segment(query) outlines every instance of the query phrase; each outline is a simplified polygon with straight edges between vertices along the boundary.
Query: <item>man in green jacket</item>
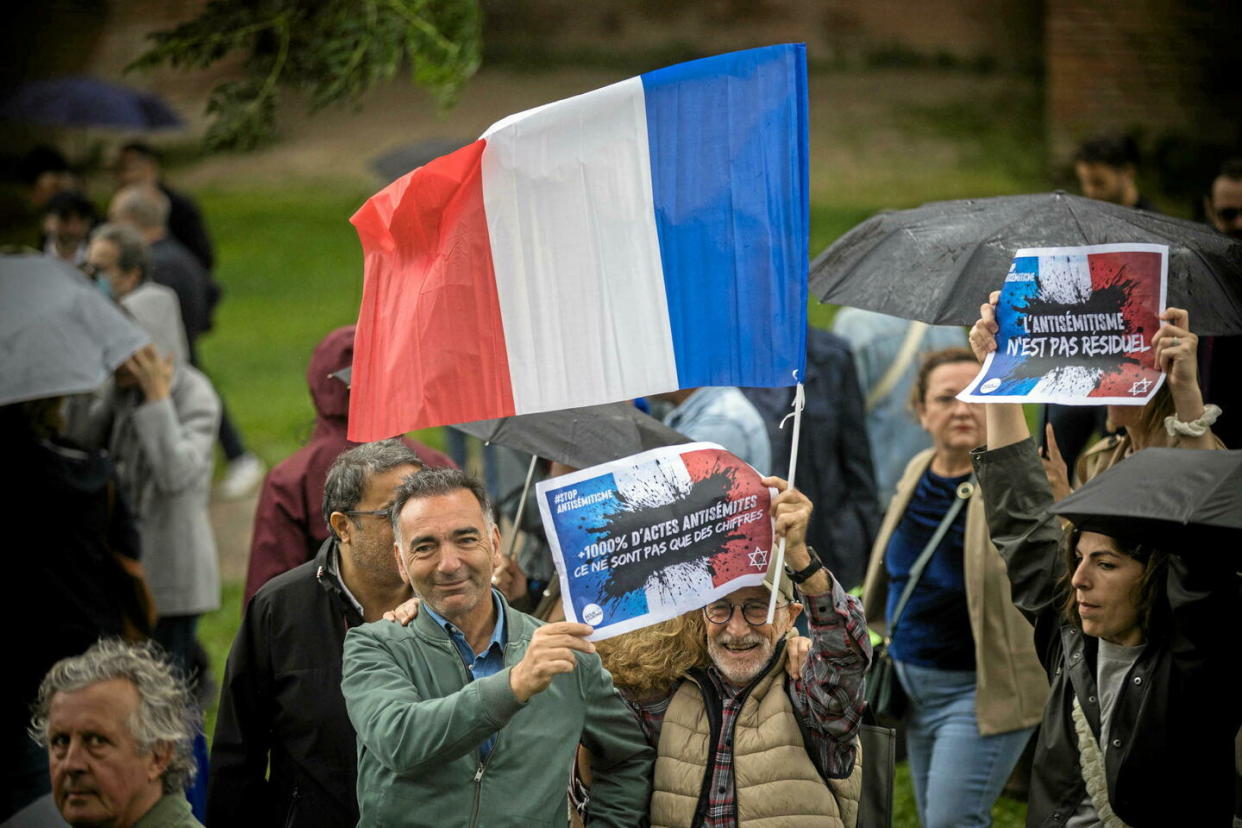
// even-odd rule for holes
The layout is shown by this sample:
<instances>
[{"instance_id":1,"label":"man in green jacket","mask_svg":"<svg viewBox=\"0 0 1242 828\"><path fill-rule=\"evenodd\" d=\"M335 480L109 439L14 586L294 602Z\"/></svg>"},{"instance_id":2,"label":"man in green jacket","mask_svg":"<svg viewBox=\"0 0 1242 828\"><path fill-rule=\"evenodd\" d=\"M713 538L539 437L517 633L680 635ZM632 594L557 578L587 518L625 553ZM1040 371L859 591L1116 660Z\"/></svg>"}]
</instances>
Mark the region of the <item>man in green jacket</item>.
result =
<instances>
[{"instance_id":1,"label":"man in green jacket","mask_svg":"<svg viewBox=\"0 0 1242 828\"><path fill-rule=\"evenodd\" d=\"M351 629L345 640L342 689L358 739L358 799L361 825L488 826L564 826L567 820L566 795L578 743L591 752L593 781L587 825L634 826L646 820L653 757L638 723L615 690L586 636L593 630L585 624L565 623L544 624L511 608L492 586L492 575L501 565L499 534L482 484L456 469L424 469L406 480L395 495L392 511L397 566L422 600L422 610L408 627L382 621Z\"/></svg>"}]
</instances>

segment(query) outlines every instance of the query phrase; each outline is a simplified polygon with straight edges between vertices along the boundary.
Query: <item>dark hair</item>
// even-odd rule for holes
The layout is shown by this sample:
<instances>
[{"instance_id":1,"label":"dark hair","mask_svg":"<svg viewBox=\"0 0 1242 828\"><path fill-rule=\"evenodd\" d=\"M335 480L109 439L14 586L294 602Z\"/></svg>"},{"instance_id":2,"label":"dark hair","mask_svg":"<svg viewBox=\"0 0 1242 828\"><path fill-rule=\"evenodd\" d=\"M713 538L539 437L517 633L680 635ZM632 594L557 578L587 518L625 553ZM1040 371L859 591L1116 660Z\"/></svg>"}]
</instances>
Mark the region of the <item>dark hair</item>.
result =
<instances>
[{"instance_id":1,"label":"dark hair","mask_svg":"<svg viewBox=\"0 0 1242 828\"><path fill-rule=\"evenodd\" d=\"M146 280L150 271L150 254L145 240L131 227L114 223L104 223L93 231L91 238L105 240L116 246L118 251L117 265L122 272L138 269L142 280Z\"/></svg>"},{"instance_id":2,"label":"dark hair","mask_svg":"<svg viewBox=\"0 0 1242 828\"><path fill-rule=\"evenodd\" d=\"M124 144L120 149L121 152L131 152L142 156L157 163L161 162L162 158L162 154L155 148L146 142L138 141L134 141Z\"/></svg>"},{"instance_id":3,"label":"dark hair","mask_svg":"<svg viewBox=\"0 0 1242 828\"><path fill-rule=\"evenodd\" d=\"M45 207L45 214L53 214L62 218L70 214L74 214L93 223L98 219L98 211L93 202L78 190L62 190L51 196Z\"/></svg>"},{"instance_id":4,"label":"dark hair","mask_svg":"<svg viewBox=\"0 0 1242 828\"><path fill-rule=\"evenodd\" d=\"M1222 164L1216 178L1222 177L1237 180L1242 180L1242 156L1236 156L1226 159Z\"/></svg>"},{"instance_id":5,"label":"dark hair","mask_svg":"<svg viewBox=\"0 0 1242 828\"><path fill-rule=\"evenodd\" d=\"M920 365L911 389L909 404L910 409L917 412L923 404L930 376L935 369L944 365L965 362L973 363L978 366L978 360L971 349L960 347L950 347L925 354Z\"/></svg>"},{"instance_id":6,"label":"dark hair","mask_svg":"<svg viewBox=\"0 0 1242 828\"><path fill-rule=\"evenodd\" d=\"M70 172L70 167L66 158L61 152L54 147L47 145L38 145L24 154L17 164L17 171L20 178L26 185L34 185L42 174L46 172Z\"/></svg>"},{"instance_id":7,"label":"dark hair","mask_svg":"<svg viewBox=\"0 0 1242 828\"><path fill-rule=\"evenodd\" d=\"M1105 135L1092 138L1081 144L1074 158L1075 162L1089 163L1100 163L1116 169L1121 169L1127 166L1139 167L1141 158L1137 143L1134 138L1128 135Z\"/></svg>"},{"instance_id":8,"label":"dark hair","mask_svg":"<svg viewBox=\"0 0 1242 828\"><path fill-rule=\"evenodd\" d=\"M1164 600L1169 556L1162 550L1146 544L1121 539L1107 534L1116 544L1118 551L1144 565L1144 571L1138 584L1136 600L1140 628L1143 632L1145 641L1163 628L1167 604ZM1083 530L1073 526L1067 526L1063 531L1061 543L1062 563L1065 569L1060 579L1059 587L1065 596L1062 610L1064 618L1078 629L1082 629L1075 591L1072 585L1072 579L1077 566L1077 547Z\"/></svg>"},{"instance_id":9,"label":"dark hair","mask_svg":"<svg viewBox=\"0 0 1242 828\"><path fill-rule=\"evenodd\" d=\"M398 488L394 498L391 513L394 537L399 545L401 541L399 522L400 514L407 502L411 500L451 494L460 490L469 491L476 498L488 524L493 525L492 504L484 486L478 479L458 469L433 467L425 468L406 478Z\"/></svg>"},{"instance_id":10,"label":"dark hair","mask_svg":"<svg viewBox=\"0 0 1242 828\"><path fill-rule=\"evenodd\" d=\"M421 469L422 463L409 447L398 437L362 444L339 455L330 467L325 480L322 507L322 515L333 537L338 537L331 524L330 517L334 512L346 512L353 509L363 498L365 489L371 478L404 465L411 465Z\"/></svg>"}]
</instances>

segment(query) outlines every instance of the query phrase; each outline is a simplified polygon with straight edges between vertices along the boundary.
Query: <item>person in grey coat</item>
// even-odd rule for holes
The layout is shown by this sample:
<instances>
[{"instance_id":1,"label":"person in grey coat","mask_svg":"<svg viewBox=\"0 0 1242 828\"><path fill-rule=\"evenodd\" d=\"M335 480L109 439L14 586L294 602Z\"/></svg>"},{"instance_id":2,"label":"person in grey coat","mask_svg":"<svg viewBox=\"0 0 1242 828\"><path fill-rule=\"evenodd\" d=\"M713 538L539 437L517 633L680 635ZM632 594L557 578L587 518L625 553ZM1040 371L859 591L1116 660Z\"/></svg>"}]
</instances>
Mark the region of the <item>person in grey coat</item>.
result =
<instances>
[{"instance_id":1,"label":"person in grey coat","mask_svg":"<svg viewBox=\"0 0 1242 828\"><path fill-rule=\"evenodd\" d=\"M153 637L170 653L178 665L188 673L198 616L220 606L220 583L216 550L208 512L214 445L220 414L220 402L208 378L188 364L174 365L173 357L161 355L153 345L135 352L118 370L100 397L91 420L94 432L105 440L117 468L122 494L137 520L144 568L159 616Z\"/></svg>"}]
</instances>

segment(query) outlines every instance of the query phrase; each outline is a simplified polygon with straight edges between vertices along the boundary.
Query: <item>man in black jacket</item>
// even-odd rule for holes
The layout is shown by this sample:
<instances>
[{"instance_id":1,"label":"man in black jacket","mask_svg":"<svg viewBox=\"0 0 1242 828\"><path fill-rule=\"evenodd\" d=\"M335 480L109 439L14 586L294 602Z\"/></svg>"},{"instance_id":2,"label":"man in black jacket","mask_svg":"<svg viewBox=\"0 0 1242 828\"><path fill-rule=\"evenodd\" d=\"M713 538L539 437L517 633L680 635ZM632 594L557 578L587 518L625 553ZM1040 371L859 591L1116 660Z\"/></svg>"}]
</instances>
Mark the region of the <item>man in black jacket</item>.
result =
<instances>
[{"instance_id":1,"label":"man in black jacket","mask_svg":"<svg viewBox=\"0 0 1242 828\"><path fill-rule=\"evenodd\" d=\"M168 228L171 235L192 254L199 264L210 273L214 268L214 250L198 205L191 197L169 187L162 177L160 152L150 145L142 142L131 142L120 148L116 161L116 172L118 188L134 185L145 185L157 187L169 200Z\"/></svg>"},{"instance_id":2,"label":"man in black jacket","mask_svg":"<svg viewBox=\"0 0 1242 828\"><path fill-rule=\"evenodd\" d=\"M332 533L314 559L269 581L249 602L228 660L211 755L207 817L212 825L284 824L303 826L356 825L358 815L355 797L356 739L340 692L342 647L347 629L379 618L412 596L408 586L400 579L392 555L392 528L387 514L400 481L421 467L416 456L398 439L361 445L340 455L329 470L324 489L323 513Z\"/></svg>"}]
</instances>

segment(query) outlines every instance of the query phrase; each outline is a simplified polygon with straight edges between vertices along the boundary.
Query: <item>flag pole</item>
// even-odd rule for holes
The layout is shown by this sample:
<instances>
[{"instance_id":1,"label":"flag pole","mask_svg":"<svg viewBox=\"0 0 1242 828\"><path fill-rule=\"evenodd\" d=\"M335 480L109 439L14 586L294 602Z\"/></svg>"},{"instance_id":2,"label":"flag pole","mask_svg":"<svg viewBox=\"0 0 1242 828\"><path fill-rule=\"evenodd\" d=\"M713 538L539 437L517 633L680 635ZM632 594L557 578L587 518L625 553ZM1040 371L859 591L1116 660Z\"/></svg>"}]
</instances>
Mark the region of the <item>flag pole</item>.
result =
<instances>
[{"instance_id":1,"label":"flag pole","mask_svg":"<svg viewBox=\"0 0 1242 828\"><path fill-rule=\"evenodd\" d=\"M504 554L507 559L512 558L524 513L528 495L538 459L537 455L532 454L521 495L518 502L513 523L513 529L509 538Z\"/></svg>"},{"instance_id":2,"label":"flag pole","mask_svg":"<svg viewBox=\"0 0 1242 828\"><path fill-rule=\"evenodd\" d=\"M796 473L802 414L805 402L803 384L798 380L792 405L793 411L782 420L779 427L783 428L789 417L793 416L793 426L788 477L788 487L793 488ZM772 584L766 623L772 624L779 591L779 582L783 575L785 552L785 539L782 535L778 542L775 564L769 570L772 576ZM797 380L797 371L793 375Z\"/></svg>"}]
</instances>

